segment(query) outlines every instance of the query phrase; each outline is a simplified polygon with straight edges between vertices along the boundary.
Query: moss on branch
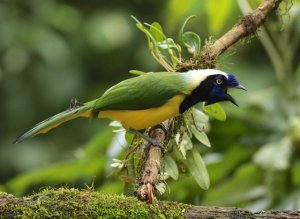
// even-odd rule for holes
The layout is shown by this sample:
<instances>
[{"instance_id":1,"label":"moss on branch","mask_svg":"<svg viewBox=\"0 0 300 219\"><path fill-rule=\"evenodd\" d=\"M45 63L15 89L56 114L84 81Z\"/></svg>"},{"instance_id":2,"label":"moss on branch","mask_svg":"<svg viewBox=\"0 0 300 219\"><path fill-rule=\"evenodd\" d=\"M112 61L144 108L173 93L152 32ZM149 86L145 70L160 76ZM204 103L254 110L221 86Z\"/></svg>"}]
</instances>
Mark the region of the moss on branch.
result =
<instances>
[{"instance_id":1,"label":"moss on branch","mask_svg":"<svg viewBox=\"0 0 300 219\"><path fill-rule=\"evenodd\" d=\"M60 189L45 189L40 192L30 196L22 198L18 198L9 194L0 192L0 218L10 219L17 218L27 219L28 218L78 218L82 219L89 218L136 218L140 219L147 218L158 218L162 219L167 218L211 218L215 219L256 218L275 218L300 219L300 211L276 211L276 210L256 212L254 213L248 210L234 207L214 207L194 206L180 203L164 201L160 201L153 204L148 204L139 200L134 197L130 197L107 194L86 190L80 191L76 189L58 188Z\"/></svg>"},{"instance_id":2,"label":"moss on branch","mask_svg":"<svg viewBox=\"0 0 300 219\"><path fill-rule=\"evenodd\" d=\"M133 197L120 196L95 192L88 190L80 191L76 189L58 188L60 189L45 189L40 192L30 196L22 198L18 198L12 195L5 193L0 193L0 218L184 218L182 213L189 205L174 203L176 202L159 202L156 204L150 205L140 201Z\"/></svg>"}]
</instances>

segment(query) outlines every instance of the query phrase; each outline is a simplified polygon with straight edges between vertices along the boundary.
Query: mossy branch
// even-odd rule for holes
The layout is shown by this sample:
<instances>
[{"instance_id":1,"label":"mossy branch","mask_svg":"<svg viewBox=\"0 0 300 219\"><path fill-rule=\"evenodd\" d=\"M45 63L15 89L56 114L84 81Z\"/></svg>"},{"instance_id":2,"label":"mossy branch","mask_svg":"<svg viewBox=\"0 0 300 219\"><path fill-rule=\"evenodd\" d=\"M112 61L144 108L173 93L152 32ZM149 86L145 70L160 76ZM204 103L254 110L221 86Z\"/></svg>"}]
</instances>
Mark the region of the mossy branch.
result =
<instances>
[{"instance_id":1,"label":"mossy branch","mask_svg":"<svg viewBox=\"0 0 300 219\"><path fill-rule=\"evenodd\" d=\"M185 60L179 63L176 69L179 72L183 72L192 69L200 69L215 68L217 63L218 56L225 52L227 49L240 40L256 32L259 27L263 24L268 16L277 9L279 5L283 0L265 0L251 13L243 17L225 34L214 42L208 41L198 56L193 57L189 60ZM160 158L164 155L160 152L161 157L158 159L158 153L149 153L145 150L142 163L144 163L140 176L148 176L146 177L140 177L137 181L136 196L151 203L153 195L153 191L155 191L155 186L158 182L158 178L157 173L160 172ZM163 139L160 134L155 134L151 137L164 143L169 133L165 133ZM173 130L178 127L167 127L168 132L175 133L177 132ZM151 130L155 133L160 133L159 129L156 130ZM155 146L150 146L150 151L157 147ZM156 163L155 162L159 164L150 166L148 164Z\"/></svg>"},{"instance_id":2,"label":"mossy branch","mask_svg":"<svg viewBox=\"0 0 300 219\"><path fill-rule=\"evenodd\" d=\"M103 194L88 190L84 191L80 191L76 189L71 189L61 188L59 189L46 189L36 194L24 198L20 198L4 193L0 193L0 218L79 218L83 219L92 218L136 218L140 219L147 218L209 218L219 219L240 218L282 218L293 219L300 218L300 212L286 211L266 211L253 213L247 210L236 208L206 207L195 206L173 202L159 201L151 206L132 197Z\"/></svg>"}]
</instances>

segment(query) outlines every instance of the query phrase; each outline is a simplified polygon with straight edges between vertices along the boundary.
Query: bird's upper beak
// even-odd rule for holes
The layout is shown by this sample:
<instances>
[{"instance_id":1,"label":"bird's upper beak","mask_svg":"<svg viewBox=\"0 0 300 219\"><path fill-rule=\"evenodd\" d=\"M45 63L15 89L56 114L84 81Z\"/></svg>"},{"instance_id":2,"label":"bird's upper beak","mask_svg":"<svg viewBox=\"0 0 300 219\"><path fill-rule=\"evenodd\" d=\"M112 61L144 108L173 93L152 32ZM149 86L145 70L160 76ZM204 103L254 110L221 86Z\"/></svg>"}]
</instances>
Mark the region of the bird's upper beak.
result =
<instances>
[{"instance_id":1,"label":"bird's upper beak","mask_svg":"<svg viewBox=\"0 0 300 219\"><path fill-rule=\"evenodd\" d=\"M227 99L234 104L234 105L239 106L235 100L231 95L227 93L226 96L227 94ZM245 87L241 85L239 85L235 86L227 87L230 88L241 89L246 91L246 88Z\"/></svg>"},{"instance_id":2,"label":"bird's upper beak","mask_svg":"<svg viewBox=\"0 0 300 219\"><path fill-rule=\"evenodd\" d=\"M237 85L237 86L230 87L230 88L241 89L247 91L245 87L241 85Z\"/></svg>"}]
</instances>

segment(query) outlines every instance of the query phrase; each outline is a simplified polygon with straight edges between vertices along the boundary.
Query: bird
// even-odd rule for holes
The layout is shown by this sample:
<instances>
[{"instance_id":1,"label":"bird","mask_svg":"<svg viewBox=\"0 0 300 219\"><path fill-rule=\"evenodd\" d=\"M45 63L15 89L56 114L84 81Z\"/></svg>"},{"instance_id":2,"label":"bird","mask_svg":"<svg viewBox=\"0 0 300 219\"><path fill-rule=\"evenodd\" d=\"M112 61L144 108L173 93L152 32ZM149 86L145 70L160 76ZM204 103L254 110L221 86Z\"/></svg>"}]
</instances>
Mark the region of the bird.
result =
<instances>
[{"instance_id":1,"label":"bird","mask_svg":"<svg viewBox=\"0 0 300 219\"><path fill-rule=\"evenodd\" d=\"M75 99L72 100L68 109L45 120L33 126L30 130L23 133L17 137L14 143L19 143L27 139L47 132L61 124L79 117L94 118L110 118L108 119L119 121L125 129L137 133L142 130L152 127L181 114L199 102L203 102L207 105L223 101L228 101L238 106L237 102L228 92L228 88L233 88L247 90L238 81L236 77L232 74L228 74L222 71L214 69L199 69L197 70L190 70L186 72L153 72L145 73L135 77L124 80L108 89L97 99L84 103L79 102Z\"/></svg>"}]
</instances>

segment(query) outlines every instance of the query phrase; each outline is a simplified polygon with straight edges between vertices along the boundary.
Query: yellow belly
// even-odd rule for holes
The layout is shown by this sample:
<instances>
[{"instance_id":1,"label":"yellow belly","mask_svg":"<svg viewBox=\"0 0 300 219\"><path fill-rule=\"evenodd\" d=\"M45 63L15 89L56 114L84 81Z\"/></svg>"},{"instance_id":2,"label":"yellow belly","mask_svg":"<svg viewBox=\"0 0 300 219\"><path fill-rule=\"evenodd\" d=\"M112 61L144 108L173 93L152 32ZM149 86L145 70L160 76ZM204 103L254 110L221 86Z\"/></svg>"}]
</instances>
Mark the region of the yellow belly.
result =
<instances>
[{"instance_id":1,"label":"yellow belly","mask_svg":"<svg viewBox=\"0 0 300 219\"><path fill-rule=\"evenodd\" d=\"M100 112L98 116L100 118L109 118L113 120L116 120L121 122L124 128L129 129L133 129L137 130L144 129L157 125L166 120L174 117L179 114L179 105L183 100L185 96L183 95L177 95L171 99L166 103L160 107L147 109L143 110L105 110Z\"/></svg>"}]
</instances>

